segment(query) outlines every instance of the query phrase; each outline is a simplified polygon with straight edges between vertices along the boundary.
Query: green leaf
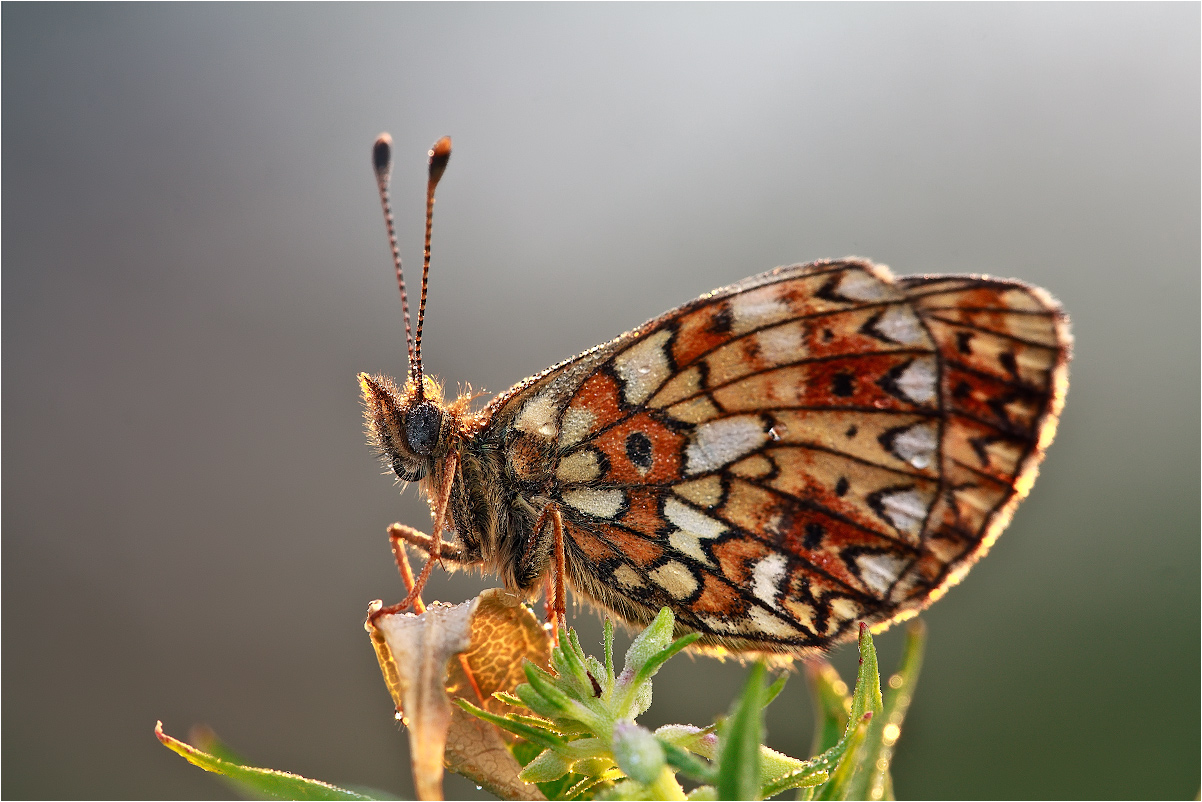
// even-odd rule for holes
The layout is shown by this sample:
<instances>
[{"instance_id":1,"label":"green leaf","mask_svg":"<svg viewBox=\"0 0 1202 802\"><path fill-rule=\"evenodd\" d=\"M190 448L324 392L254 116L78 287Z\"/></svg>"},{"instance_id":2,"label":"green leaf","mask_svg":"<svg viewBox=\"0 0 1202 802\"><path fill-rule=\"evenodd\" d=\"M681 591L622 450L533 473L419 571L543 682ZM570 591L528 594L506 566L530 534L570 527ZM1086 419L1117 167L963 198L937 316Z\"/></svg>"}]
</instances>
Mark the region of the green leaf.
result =
<instances>
[{"instance_id":1,"label":"green leaf","mask_svg":"<svg viewBox=\"0 0 1202 802\"><path fill-rule=\"evenodd\" d=\"M880 688L879 669L877 656L869 627L861 622L858 645L860 656L857 680L853 693L850 717L854 720L862 718L864 712L880 713L883 709L883 702Z\"/></svg>"},{"instance_id":2,"label":"green leaf","mask_svg":"<svg viewBox=\"0 0 1202 802\"><path fill-rule=\"evenodd\" d=\"M768 707L780 694L784 689L787 679L787 674L781 674L767 689L765 693L765 697L763 705L764 708Z\"/></svg>"},{"instance_id":3,"label":"green leaf","mask_svg":"<svg viewBox=\"0 0 1202 802\"><path fill-rule=\"evenodd\" d=\"M491 723L534 744L538 745L544 748L561 749L568 745L566 740L548 730L496 715L473 705L464 699L456 699L455 703L461 708L475 716Z\"/></svg>"},{"instance_id":4,"label":"green leaf","mask_svg":"<svg viewBox=\"0 0 1202 802\"><path fill-rule=\"evenodd\" d=\"M851 701L849 690L832 665L824 658L814 658L805 662L805 670L813 701L816 717L814 737L810 752L815 755L823 753L831 748L840 740L847 726Z\"/></svg>"},{"instance_id":5,"label":"green leaf","mask_svg":"<svg viewBox=\"0 0 1202 802\"><path fill-rule=\"evenodd\" d=\"M626 654L624 667L618 682L629 687L638 684L633 681L647 662L670 644L675 623L673 614L669 608L663 607L649 626L634 638Z\"/></svg>"},{"instance_id":6,"label":"green leaf","mask_svg":"<svg viewBox=\"0 0 1202 802\"><path fill-rule=\"evenodd\" d=\"M852 695L851 712L845 737L851 736L837 768L832 772L830 781L819 788L815 799L863 799L867 797L876 750L873 744L879 742L884 724L883 701L881 696L877 655L868 627L861 623L859 638L860 661L856 685Z\"/></svg>"},{"instance_id":7,"label":"green leaf","mask_svg":"<svg viewBox=\"0 0 1202 802\"><path fill-rule=\"evenodd\" d=\"M558 676L558 684L571 695L580 698L589 698L594 696L594 689L584 662L584 656L574 629L570 630L560 629L560 645L551 651L551 663Z\"/></svg>"},{"instance_id":8,"label":"green leaf","mask_svg":"<svg viewBox=\"0 0 1202 802\"><path fill-rule=\"evenodd\" d=\"M729 717L720 727L718 769L715 786L720 800L750 800L758 798L760 787L760 745L763 739L763 709L765 668L762 662L757 662L753 667L748 680Z\"/></svg>"},{"instance_id":9,"label":"green leaf","mask_svg":"<svg viewBox=\"0 0 1202 802\"><path fill-rule=\"evenodd\" d=\"M613 657L614 626L612 619L607 618L605 622L604 633L604 652L605 666L608 682L608 687L612 688L616 680Z\"/></svg>"},{"instance_id":10,"label":"green leaf","mask_svg":"<svg viewBox=\"0 0 1202 802\"><path fill-rule=\"evenodd\" d=\"M536 712L551 718L570 718L585 724L596 733L601 726L601 718L588 706L593 702L591 682L588 684L587 695L581 700L576 699L560 685L556 678L534 664L527 661L523 668L530 686L519 686L517 690L519 697ZM552 712L544 712L531 705L527 694L522 692L524 687L530 687L547 703L545 709Z\"/></svg>"},{"instance_id":11,"label":"green leaf","mask_svg":"<svg viewBox=\"0 0 1202 802\"><path fill-rule=\"evenodd\" d=\"M658 671L666 661L702 637L700 633L690 633L683 636L650 657L639 669L634 681L636 685L650 680Z\"/></svg>"},{"instance_id":12,"label":"green leaf","mask_svg":"<svg viewBox=\"0 0 1202 802\"><path fill-rule=\"evenodd\" d=\"M663 725L654 732L661 740L712 760L716 758L717 750L716 724L701 728L691 725Z\"/></svg>"},{"instance_id":13,"label":"green leaf","mask_svg":"<svg viewBox=\"0 0 1202 802\"><path fill-rule=\"evenodd\" d=\"M202 769L219 774L237 783L248 795L258 798L303 800L367 800L373 797L320 781L281 771L248 766L219 758L165 734L162 729L162 723L158 722L155 728L156 737L167 747Z\"/></svg>"},{"instance_id":14,"label":"green leaf","mask_svg":"<svg viewBox=\"0 0 1202 802\"><path fill-rule=\"evenodd\" d=\"M519 701L520 705L525 707L537 714L549 719L557 719L562 713L561 707L549 701L530 684L523 684L516 687L514 692Z\"/></svg>"},{"instance_id":15,"label":"green leaf","mask_svg":"<svg viewBox=\"0 0 1202 802\"><path fill-rule=\"evenodd\" d=\"M548 748L543 750L537 757L525 766L519 776L522 781L530 783L543 783L558 780L571 770L571 763L553 750Z\"/></svg>"},{"instance_id":16,"label":"green leaf","mask_svg":"<svg viewBox=\"0 0 1202 802\"><path fill-rule=\"evenodd\" d=\"M716 780L716 773L712 765L695 756L691 752L671 741L660 737L660 743L664 751L666 763L678 772L696 782L711 784Z\"/></svg>"},{"instance_id":17,"label":"green leaf","mask_svg":"<svg viewBox=\"0 0 1202 802\"><path fill-rule=\"evenodd\" d=\"M879 733L879 737L865 743L864 779L860 787L866 790L866 797L872 799L893 799L893 794L890 767L894 750L911 700L921 666L925 642L925 625L918 619L909 625L900 668L887 682L889 690L885 694L880 726L872 729L869 734Z\"/></svg>"}]
</instances>

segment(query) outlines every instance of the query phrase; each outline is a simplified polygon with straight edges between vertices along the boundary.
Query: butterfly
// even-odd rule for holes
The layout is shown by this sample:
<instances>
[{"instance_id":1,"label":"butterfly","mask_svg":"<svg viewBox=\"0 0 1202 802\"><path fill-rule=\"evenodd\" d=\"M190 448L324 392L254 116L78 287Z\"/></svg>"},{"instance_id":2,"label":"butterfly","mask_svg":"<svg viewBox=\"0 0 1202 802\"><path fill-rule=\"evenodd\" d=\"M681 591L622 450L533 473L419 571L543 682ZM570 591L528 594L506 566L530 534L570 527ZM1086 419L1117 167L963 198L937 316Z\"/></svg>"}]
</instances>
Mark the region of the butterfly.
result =
<instances>
[{"instance_id":1,"label":"butterfly","mask_svg":"<svg viewBox=\"0 0 1202 802\"><path fill-rule=\"evenodd\" d=\"M1051 294L1021 282L974 275L892 276L888 269L857 257L781 267L711 292L515 385L474 412L467 396L446 400L438 383L424 374L421 353L434 191L450 157L449 137L431 148L422 292L413 334L389 203L390 139L382 134L372 152L404 309L410 363L405 383L359 374L369 437L385 463L403 482L419 481L433 512L432 534L395 524L392 535L430 554L409 598L382 613L411 605L436 562L498 574L507 588L532 597L545 587L551 620L565 616L565 587L630 624L646 625L664 605L674 611L678 632L701 632L700 645L731 650L803 654L854 637L860 621L878 630L920 611L943 595L989 550L1032 485L1064 404L1071 347L1069 320Z\"/></svg>"}]
</instances>

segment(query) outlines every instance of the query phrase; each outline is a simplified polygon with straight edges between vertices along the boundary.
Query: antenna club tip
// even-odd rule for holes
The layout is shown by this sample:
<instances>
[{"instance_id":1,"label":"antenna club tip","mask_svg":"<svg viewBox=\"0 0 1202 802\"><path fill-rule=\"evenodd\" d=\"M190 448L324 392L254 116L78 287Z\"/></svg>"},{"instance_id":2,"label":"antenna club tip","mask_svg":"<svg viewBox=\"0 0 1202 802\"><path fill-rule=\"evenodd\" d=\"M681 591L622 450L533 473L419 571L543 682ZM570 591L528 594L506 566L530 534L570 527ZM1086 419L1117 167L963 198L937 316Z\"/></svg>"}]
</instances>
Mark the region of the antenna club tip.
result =
<instances>
[{"instance_id":1,"label":"antenna club tip","mask_svg":"<svg viewBox=\"0 0 1202 802\"><path fill-rule=\"evenodd\" d=\"M391 166L392 137L385 131L379 135L373 144L372 153L373 168L378 178L382 180L387 180L390 174Z\"/></svg>"},{"instance_id":2,"label":"antenna club tip","mask_svg":"<svg viewBox=\"0 0 1202 802\"><path fill-rule=\"evenodd\" d=\"M429 156L431 160L438 158L446 158L450 155L452 144L452 139L448 136L444 136L437 140L429 151Z\"/></svg>"},{"instance_id":3,"label":"antenna club tip","mask_svg":"<svg viewBox=\"0 0 1202 802\"><path fill-rule=\"evenodd\" d=\"M444 136L434 143L428 152L429 162L429 180L431 187L437 184L446 168L451 152L451 140L450 136Z\"/></svg>"}]
</instances>

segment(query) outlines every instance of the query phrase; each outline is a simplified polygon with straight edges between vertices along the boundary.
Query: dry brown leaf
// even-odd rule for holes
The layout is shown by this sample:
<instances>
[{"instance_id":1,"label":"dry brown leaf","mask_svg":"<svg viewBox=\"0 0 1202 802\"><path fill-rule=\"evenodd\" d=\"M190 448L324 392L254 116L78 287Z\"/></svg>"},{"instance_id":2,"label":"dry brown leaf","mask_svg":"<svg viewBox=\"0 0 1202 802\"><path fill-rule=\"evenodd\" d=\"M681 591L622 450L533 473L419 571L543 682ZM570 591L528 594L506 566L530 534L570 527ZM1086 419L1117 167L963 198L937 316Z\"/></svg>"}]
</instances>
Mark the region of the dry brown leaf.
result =
<instances>
[{"instance_id":1,"label":"dry brown leaf","mask_svg":"<svg viewBox=\"0 0 1202 802\"><path fill-rule=\"evenodd\" d=\"M448 660L469 648L471 641L471 617L480 600L476 599L464 604L449 606L435 603L420 615L404 613L381 616L373 624L369 618L368 627L389 689L409 731L413 779L418 797L423 800L442 800L443 756L453 709L445 691Z\"/></svg>"},{"instance_id":2,"label":"dry brown leaf","mask_svg":"<svg viewBox=\"0 0 1202 802\"><path fill-rule=\"evenodd\" d=\"M525 679L522 667L526 658L545 668L549 665L550 637L529 609L521 605L519 598L501 589L489 589L470 602L452 607L435 603L420 615L407 614L386 615L367 625L389 691L409 730L415 787L420 799L441 799L443 765L507 799L544 799L537 787L517 779L522 768L506 747L506 737L495 727L451 705L450 698L461 697L496 714L508 713L508 706L491 696L495 691L511 691Z\"/></svg>"}]
</instances>

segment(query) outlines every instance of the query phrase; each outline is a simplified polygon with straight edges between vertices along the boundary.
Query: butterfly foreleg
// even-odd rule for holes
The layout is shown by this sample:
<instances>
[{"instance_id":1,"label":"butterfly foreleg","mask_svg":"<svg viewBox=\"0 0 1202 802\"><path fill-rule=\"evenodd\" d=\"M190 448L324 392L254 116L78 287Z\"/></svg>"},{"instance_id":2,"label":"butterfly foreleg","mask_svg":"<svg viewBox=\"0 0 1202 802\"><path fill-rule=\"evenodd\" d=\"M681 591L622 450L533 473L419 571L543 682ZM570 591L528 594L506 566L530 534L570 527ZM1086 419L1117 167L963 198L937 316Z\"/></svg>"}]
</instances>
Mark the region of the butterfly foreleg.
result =
<instances>
[{"instance_id":1,"label":"butterfly foreleg","mask_svg":"<svg viewBox=\"0 0 1202 802\"><path fill-rule=\"evenodd\" d=\"M468 557L466 553L459 545L446 541L442 541L436 546L433 537L413 527L395 522L388 528L388 533L395 557L402 541L414 546L428 555L438 547L438 557L453 563L468 562ZM398 557L398 567L400 564L400 557Z\"/></svg>"},{"instance_id":2,"label":"butterfly foreleg","mask_svg":"<svg viewBox=\"0 0 1202 802\"><path fill-rule=\"evenodd\" d=\"M424 608L420 594L436 563L440 564L444 557L453 562L465 562L465 555L462 549L454 544L443 541L441 536L444 528L451 494L459 463L457 452L452 450L446 457L442 479L434 509L433 534L427 535L412 527L397 523L389 527L390 544L402 579L407 589L407 596L399 603L381 608L370 615L373 621L380 616L398 613L412 606L419 614ZM401 541L410 543L426 551L428 556L421 572L415 580Z\"/></svg>"}]
</instances>

